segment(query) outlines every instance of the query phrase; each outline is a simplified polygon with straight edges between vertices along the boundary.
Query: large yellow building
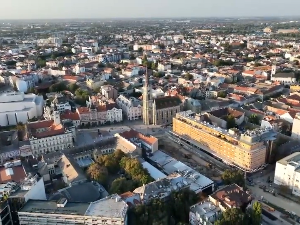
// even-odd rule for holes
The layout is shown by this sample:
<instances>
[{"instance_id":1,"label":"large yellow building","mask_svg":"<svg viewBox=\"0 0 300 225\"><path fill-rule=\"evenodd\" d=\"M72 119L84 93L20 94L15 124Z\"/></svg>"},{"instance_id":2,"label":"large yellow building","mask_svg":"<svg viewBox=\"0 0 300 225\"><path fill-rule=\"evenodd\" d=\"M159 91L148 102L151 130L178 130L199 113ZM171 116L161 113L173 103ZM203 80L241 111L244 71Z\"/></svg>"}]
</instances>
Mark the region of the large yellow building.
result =
<instances>
[{"instance_id":1,"label":"large yellow building","mask_svg":"<svg viewBox=\"0 0 300 225\"><path fill-rule=\"evenodd\" d=\"M233 164L246 171L252 171L258 168L264 164L266 159L266 147L264 144L263 137L269 134L269 130L265 129L258 129L250 131L246 131L244 134L240 134L238 130L236 129L225 130L210 124L205 121L200 119L200 116L194 116L185 112L177 113L175 118L173 118L173 132L193 143L205 150L214 154L228 163Z\"/></svg>"}]
</instances>

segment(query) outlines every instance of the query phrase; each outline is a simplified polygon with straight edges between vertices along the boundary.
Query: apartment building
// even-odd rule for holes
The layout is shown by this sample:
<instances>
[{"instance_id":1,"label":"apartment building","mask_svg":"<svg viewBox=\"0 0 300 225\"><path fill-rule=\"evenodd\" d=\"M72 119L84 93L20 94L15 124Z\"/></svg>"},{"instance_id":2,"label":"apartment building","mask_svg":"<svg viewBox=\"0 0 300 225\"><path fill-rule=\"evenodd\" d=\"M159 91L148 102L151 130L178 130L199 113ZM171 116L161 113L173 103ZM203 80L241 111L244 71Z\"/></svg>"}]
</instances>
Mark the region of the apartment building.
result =
<instances>
[{"instance_id":1,"label":"apartment building","mask_svg":"<svg viewBox=\"0 0 300 225\"><path fill-rule=\"evenodd\" d=\"M91 203L72 203L67 201L67 199L63 198L58 201L42 201L32 200L28 201L22 209L18 212L20 223L21 225L25 224L32 225L38 225L42 224L55 225L78 224L95 225L93 224L104 225L110 224L119 225L123 225L127 224L127 215L128 205L123 201L119 195L115 194Z\"/></svg>"},{"instance_id":2,"label":"apartment building","mask_svg":"<svg viewBox=\"0 0 300 225\"><path fill-rule=\"evenodd\" d=\"M264 143L264 139L270 137L272 133L269 128L261 128L243 133L236 129L232 129L226 130L211 124L211 121L206 120L206 118L187 111L185 112L177 113L175 118L173 118L173 132L182 137L192 144L205 150L215 155L228 163L236 166L245 171L252 171L260 167L265 163L267 151Z\"/></svg>"},{"instance_id":3,"label":"apartment building","mask_svg":"<svg viewBox=\"0 0 300 225\"><path fill-rule=\"evenodd\" d=\"M292 194L299 196L300 196L300 152L296 152L276 162L276 165L274 179L274 184L286 186L290 189L292 190Z\"/></svg>"},{"instance_id":4,"label":"apartment building","mask_svg":"<svg viewBox=\"0 0 300 225\"><path fill-rule=\"evenodd\" d=\"M120 95L116 100L116 104L117 104L119 108L121 108L123 112L128 120L136 120L141 118L142 116L142 110L141 101L133 97L128 98L123 95Z\"/></svg>"},{"instance_id":5,"label":"apartment building","mask_svg":"<svg viewBox=\"0 0 300 225\"><path fill-rule=\"evenodd\" d=\"M300 140L300 113L297 113L293 121L292 132L291 137L297 140Z\"/></svg>"}]
</instances>

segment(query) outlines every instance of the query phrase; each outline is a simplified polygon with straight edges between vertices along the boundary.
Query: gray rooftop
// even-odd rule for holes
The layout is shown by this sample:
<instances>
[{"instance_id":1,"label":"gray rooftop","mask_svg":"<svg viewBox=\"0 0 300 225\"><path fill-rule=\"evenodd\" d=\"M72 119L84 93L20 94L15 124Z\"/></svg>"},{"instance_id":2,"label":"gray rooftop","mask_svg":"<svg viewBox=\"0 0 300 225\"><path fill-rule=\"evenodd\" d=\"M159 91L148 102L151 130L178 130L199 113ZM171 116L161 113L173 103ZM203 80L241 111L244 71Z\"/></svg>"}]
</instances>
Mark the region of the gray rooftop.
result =
<instances>
[{"instance_id":1,"label":"gray rooftop","mask_svg":"<svg viewBox=\"0 0 300 225\"><path fill-rule=\"evenodd\" d=\"M87 203L92 202L98 200L102 197L100 192L97 185L89 182L85 182L87 183L77 184L79 185L74 185L71 187L64 189L61 191L50 197L51 200L58 200L62 198L66 198L69 202L83 202Z\"/></svg>"},{"instance_id":2,"label":"gray rooftop","mask_svg":"<svg viewBox=\"0 0 300 225\"><path fill-rule=\"evenodd\" d=\"M69 203L69 202L64 206L66 207L57 207L57 202L55 201L33 200L29 200L25 205L19 212L37 213L56 214L60 214L71 215L69 214L78 215L84 215L86 211L89 206L89 203Z\"/></svg>"}]
</instances>

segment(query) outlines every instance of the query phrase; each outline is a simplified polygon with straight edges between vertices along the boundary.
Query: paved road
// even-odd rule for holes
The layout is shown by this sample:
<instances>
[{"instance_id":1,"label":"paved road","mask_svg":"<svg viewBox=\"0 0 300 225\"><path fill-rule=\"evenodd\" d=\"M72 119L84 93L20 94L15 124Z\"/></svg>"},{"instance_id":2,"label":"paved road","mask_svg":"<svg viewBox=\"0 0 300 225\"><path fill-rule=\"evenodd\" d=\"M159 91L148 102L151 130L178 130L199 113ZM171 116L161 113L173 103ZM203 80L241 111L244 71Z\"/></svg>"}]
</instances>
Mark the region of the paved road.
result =
<instances>
[{"instance_id":1,"label":"paved road","mask_svg":"<svg viewBox=\"0 0 300 225\"><path fill-rule=\"evenodd\" d=\"M271 203L287 210L287 211L294 212L299 216L300 214L300 209L299 204L296 203L280 196L281 195L274 196L271 194L267 192L265 192L256 185L254 186L250 186L248 187L252 192L254 196L258 199L261 197L259 196L264 196L264 200L265 199Z\"/></svg>"}]
</instances>

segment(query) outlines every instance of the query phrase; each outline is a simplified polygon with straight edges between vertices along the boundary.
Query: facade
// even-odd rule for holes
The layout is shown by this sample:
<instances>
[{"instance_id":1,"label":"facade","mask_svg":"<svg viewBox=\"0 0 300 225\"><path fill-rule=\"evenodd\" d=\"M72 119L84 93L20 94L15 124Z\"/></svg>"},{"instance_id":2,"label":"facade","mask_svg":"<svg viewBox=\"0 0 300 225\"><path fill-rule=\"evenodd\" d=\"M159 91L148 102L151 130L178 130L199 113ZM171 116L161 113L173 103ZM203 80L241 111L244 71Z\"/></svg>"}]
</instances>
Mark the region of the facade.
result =
<instances>
[{"instance_id":1,"label":"facade","mask_svg":"<svg viewBox=\"0 0 300 225\"><path fill-rule=\"evenodd\" d=\"M51 106L53 109L56 105L58 111L61 113L63 113L63 112L68 110L71 111L71 104L70 106L69 102L64 96L56 94L54 99L51 103Z\"/></svg>"},{"instance_id":2,"label":"facade","mask_svg":"<svg viewBox=\"0 0 300 225\"><path fill-rule=\"evenodd\" d=\"M270 136L270 132L269 128L259 129L248 131L241 135L237 129L226 130L212 125L207 121L197 115L182 112L176 114L176 116L173 120L173 131L174 133L183 137L189 142L197 146L201 146L201 148L217 156L227 163L232 164L246 171L252 171L258 168L264 164L266 159L266 148L263 139Z\"/></svg>"},{"instance_id":3,"label":"facade","mask_svg":"<svg viewBox=\"0 0 300 225\"><path fill-rule=\"evenodd\" d=\"M292 194L299 196L300 196L300 152L296 152L276 162L276 165L274 179L274 184L286 186L290 189L292 190Z\"/></svg>"},{"instance_id":4,"label":"facade","mask_svg":"<svg viewBox=\"0 0 300 225\"><path fill-rule=\"evenodd\" d=\"M92 101L88 102L88 107L83 107L77 108L77 112L79 115L80 119L80 123L82 126L89 125L101 125L107 123L107 122L111 123L120 122L123 120L122 109L120 109L116 108L116 104L112 101L111 100L105 101L100 100L98 101Z\"/></svg>"},{"instance_id":5,"label":"facade","mask_svg":"<svg viewBox=\"0 0 300 225\"><path fill-rule=\"evenodd\" d=\"M180 112L182 107L182 103L179 97L175 96L167 96L160 98L155 99L154 98L152 110L153 108L153 117L152 115L153 121L151 122L155 125L164 125L172 123L172 119L176 114L176 113Z\"/></svg>"},{"instance_id":6,"label":"facade","mask_svg":"<svg viewBox=\"0 0 300 225\"><path fill-rule=\"evenodd\" d=\"M39 155L55 151L57 151L73 147L73 141L76 140L76 135L75 126L71 123L65 123L63 124L60 118L60 114L58 111L54 111L54 120L45 120L41 121L33 122L26 124L26 130L27 136L29 140L33 156L34 155Z\"/></svg>"},{"instance_id":7,"label":"facade","mask_svg":"<svg viewBox=\"0 0 300 225\"><path fill-rule=\"evenodd\" d=\"M141 118L142 116L142 108L140 100L137 99L133 97L128 98L123 95L120 95L116 100L116 104L117 104L119 108L121 108L124 114L128 120L136 120Z\"/></svg>"},{"instance_id":8,"label":"facade","mask_svg":"<svg viewBox=\"0 0 300 225\"><path fill-rule=\"evenodd\" d=\"M0 126L10 126L15 125L21 122L24 124L30 119L39 117L43 115L43 96L38 96L34 94L25 94L21 92L6 92L1 94L0 95Z\"/></svg>"},{"instance_id":9,"label":"facade","mask_svg":"<svg viewBox=\"0 0 300 225\"><path fill-rule=\"evenodd\" d=\"M23 208L18 212L20 223L21 225L25 224L32 225L46 224L53 225L78 224L95 225L93 224L102 225L112 224L117 225L127 225L127 215L128 205L123 201L119 195L115 194L91 203L72 203L67 201L67 199L63 198L56 202L54 201L36 201L32 200L27 202Z\"/></svg>"},{"instance_id":10,"label":"facade","mask_svg":"<svg viewBox=\"0 0 300 225\"><path fill-rule=\"evenodd\" d=\"M297 113L293 121L293 124L291 137L297 140L300 140L300 113Z\"/></svg>"},{"instance_id":11,"label":"facade","mask_svg":"<svg viewBox=\"0 0 300 225\"><path fill-rule=\"evenodd\" d=\"M111 85L104 85L102 86L101 87L101 92L102 96L103 96L107 99L111 99L115 100L118 96L118 91Z\"/></svg>"},{"instance_id":12,"label":"facade","mask_svg":"<svg viewBox=\"0 0 300 225\"><path fill-rule=\"evenodd\" d=\"M54 37L50 37L47 39L41 39L37 40L37 46L42 47L60 47L62 44L62 39L60 38Z\"/></svg>"}]
</instances>

